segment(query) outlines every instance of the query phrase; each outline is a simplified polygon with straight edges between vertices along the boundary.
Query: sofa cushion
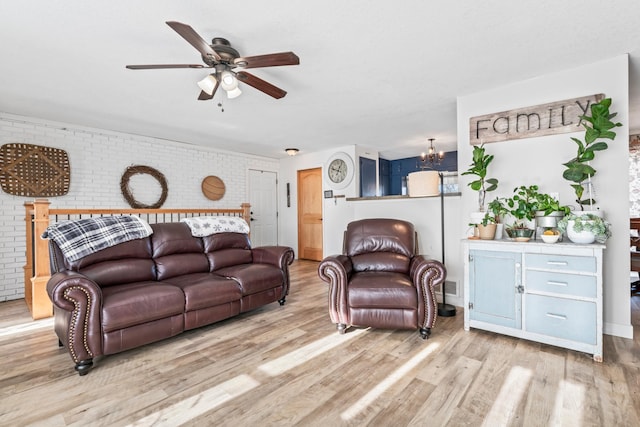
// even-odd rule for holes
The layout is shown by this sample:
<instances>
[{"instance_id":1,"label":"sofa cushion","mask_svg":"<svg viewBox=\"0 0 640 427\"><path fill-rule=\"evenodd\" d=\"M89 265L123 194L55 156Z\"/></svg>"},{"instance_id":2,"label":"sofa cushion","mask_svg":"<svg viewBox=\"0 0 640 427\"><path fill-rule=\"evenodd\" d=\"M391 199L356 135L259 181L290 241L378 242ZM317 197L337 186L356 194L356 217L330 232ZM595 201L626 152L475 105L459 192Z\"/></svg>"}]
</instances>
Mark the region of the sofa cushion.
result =
<instances>
[{"instance_id":1,"label":"sofa cushion","mask_svg":"<svg viewBox=\"0 0 640 427\"><path fill-rule=\"evenodd\" d=\"M120 285L135 282L151 281L155 280L155 265L152 259L140 259L133 258L129 259L121 259L103 262L89 266L81 270L82 274L99 284L102 288L110 286Z\"/></svg>"},{"instance_id":2,"label":"sofa cushion","mask_svg":"<svg viewBox=\"0 0 640 427\"><path fill-rule=\"evenodd\" d=\"M264 291L278 286L284 283L283 271L273 266L266 264L242 264L219 269L214 273L233 279L239 283L241 287L243 295L248 295Z\"/></svg>"},{"instance_id":3,"label":"sofa cushion","mask_svg":"<svg viewBox=\"0 0 640 427\"><path fill-rule=\"evenodd\" d=\"M414 254L415 244L415 230L412 224L408 222L394 219L379 218L360 220L349 223L345 235L345 255L352 257L353 267L355 271L382 270L390 270L398 272L408 272L409 263Z\"/></svg>"},{"instance_id":4,"label":"sofa cushion","mask_svg":"<svg viewBox=\"0 0 640 427\"><path fill-rule=\"evenodd\" d=\"M209 272L209 263L203 251L202 239L192 236L189 227L184 223L164 223L160 224L154 224L151 226L154 232L151 239L152 254L156 264L157 272L157 279L162 280L181 275L193 273L205 272Z\"/></svg>"},{"instance_id":5,"label":"sofa cushion","mask_svg":"<svg viewBox=\"0 0 640 427\"><path fill-rule=\"evenodd\" d=\"M171 278L166 280L166 282L181 288L184 292L186 304L186 311L189 311L212 307L234 301L239 301L242 297L242 292L240 286L235 280L227 278L210 273L195 273Z\"/></svg>"},{"instance_id":6,"label":"sofa cushion","mask_svg":"<svg viewBox=\"0 0 640 427\"><path fill-rule=\"evenodd\" d=\"M353 256L351 259L353 270L358 272L361 271L389 271L407 274L409 270L411 259L401 254L389 252L372 252Z\"/></svg>"},{"instance_id":7,"label":"sofa cushion","mask_svg":"<svg viewBox=\"0 0 640 427\"><path fill-rule=\"evenodd\" d=\"M416 289L412 284L410 277L403 274L391 272L360 272L353 275L348 286L348 296L349 306L356 308L360 307L375 308L392 308L396 309L403 308L415 310L417 306L417 293Z\"/></svg>"},{"instance_id":8,"label":"sofa cushion","mask_svg":"<svg viewBox=\"0 0 640 427\"><path fill-rule=\"evenodd\" d=\"M209 263L206 256L204 254L192 253L187 254L176 254L168 256L159 257L154 260L157 273L157 279L162 281L173 277L196 273L205 273L209 272Z\"/></svg>"},{"instance_id":9,"label":"sofa cushion","mask_svg":"<svg viewBox=\"0 0 640 427\"><path fill-rule=\"evenodd\" d=\"M239 264L248 264L252 262L252 253L249 239L246 234L236 233L220 233L202 238L205 251L210 265L211 271L215 271L227 267Z\"/></svg>"},{"instance_id":10,"label":"sofa cushion","mask_svg":"<svg viewBox=\"0 0 640 427\"><path fill-rule=\"evenodd\" d=\"M52 245L57 263L64 259L64 269L80 272L96 282L102 287L134 282L140 282L150 280L155 280L155 265L151 257L151 246L149 237L130 241L113 246L82 258L74 262L70 262L63 258L58 246ZM56 271L60 270L62 266L59 263L56 267Z\"/></svg>"},{"instance_id":11,"label":"sofa cushion","mask_svg":"<svg viewBox=\"0 0 640 427\"><path fill-rule=\"evenodd\" d=\"M131 283L103 288L102 326L104 333L184 313L185 305L184 292L179 287L169 284L153 281L144 281L146 282Z\"/></svg>"},{"instance_id":12,"label":"sofa cushion","mask_svg":"<svg viewBox=\"0 0 640 427\"><path fill-rule=\"evenodd\" d=\"M152 253L154 258L169 255L181 253L203 253L202 242L200 238L196 238L192 236L189 228L185 223L160 223L158 224L152 224L153 233L151 237Z\"/></svg>"}]
</instances>

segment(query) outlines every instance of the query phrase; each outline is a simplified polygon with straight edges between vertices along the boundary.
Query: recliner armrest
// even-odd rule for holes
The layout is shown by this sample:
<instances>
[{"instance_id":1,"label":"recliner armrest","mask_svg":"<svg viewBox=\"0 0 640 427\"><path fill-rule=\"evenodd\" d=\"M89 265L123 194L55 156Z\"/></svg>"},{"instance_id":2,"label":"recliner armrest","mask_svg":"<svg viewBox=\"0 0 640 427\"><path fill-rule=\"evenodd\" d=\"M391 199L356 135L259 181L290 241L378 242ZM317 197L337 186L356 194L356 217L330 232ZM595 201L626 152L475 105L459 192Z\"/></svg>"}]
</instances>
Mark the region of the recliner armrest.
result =
<instances>
[{"instance_id":1,"label":"recliner armrest","mask_svg":"<svg viewBox=\"0 0 640 427\"><path fill-rule=\"evenodd\" d=\"M347 255L332 255L323 259L319 266L318 270L319 278L330 285L329 294L330 315L333 323L340 324L345 324L349 323L349 318L347 296L347 287L353 268L352 260Z\"/></svg>"},{"instance_id":2,"label":"recliner armrest","mask_svg":"<svg viewBox=\"0 0 640 427\"><path fill-rule=\"evenodd\" d=\"M421 327L427 329L432 328L435 324L437 316L437 300L435 294L436 287L444 283L446 276L446 269L442 263L436 260L428 259L421 255L417 255L412 258L410 266L410 274L412 281L417 288L418 298L418 309L424 313L424 323ZM426 309L431 306L433 309Z\"/></svg>"}]
</instances>

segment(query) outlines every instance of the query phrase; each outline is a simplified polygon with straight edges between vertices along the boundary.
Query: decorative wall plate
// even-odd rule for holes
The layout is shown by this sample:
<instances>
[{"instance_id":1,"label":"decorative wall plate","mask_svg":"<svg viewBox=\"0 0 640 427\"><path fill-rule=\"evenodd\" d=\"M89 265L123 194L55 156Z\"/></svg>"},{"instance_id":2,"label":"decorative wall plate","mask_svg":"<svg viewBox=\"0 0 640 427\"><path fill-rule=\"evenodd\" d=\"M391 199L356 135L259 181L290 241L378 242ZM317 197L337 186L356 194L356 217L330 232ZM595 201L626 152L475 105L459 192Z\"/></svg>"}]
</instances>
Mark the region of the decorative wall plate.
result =
<instances>
[{"instance_id":1,"label":"decorative wall plate","mask_svg":"<svg viewBox=\"0 0 640 427\"><path fill-rule=\"evenodd\" d=\"M50 147L19 143L11 143L0 146L0 185L3 191L9 194L28 197L53 197L67 194L70 183L70 169L68 156L65 150Z\"/></svg>"},{"instance_id":2,"label":"decorative wall plate","mask_svg":"<svg viewBox=\"0 0 640 427\"><path fill-rule=\"evenodd\" d=\"M201 187L202 191L206 198L216 201L221 199L224 196L226 189L224 182L220 178L216 176L208 176L203 179Z\"/></svg>"}]
</instances>

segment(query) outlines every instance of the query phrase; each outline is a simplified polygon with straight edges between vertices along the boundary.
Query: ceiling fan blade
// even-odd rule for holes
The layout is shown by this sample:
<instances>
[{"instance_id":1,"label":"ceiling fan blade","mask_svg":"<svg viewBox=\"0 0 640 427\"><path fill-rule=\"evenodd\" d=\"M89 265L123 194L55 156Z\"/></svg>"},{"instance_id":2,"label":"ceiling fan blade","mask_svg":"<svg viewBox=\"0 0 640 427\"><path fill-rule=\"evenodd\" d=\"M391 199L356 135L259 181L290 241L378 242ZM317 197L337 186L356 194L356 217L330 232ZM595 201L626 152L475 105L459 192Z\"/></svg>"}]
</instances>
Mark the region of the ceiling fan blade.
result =
<instances>
[{"instance_id":1,"label":"ceiling fan blade","mask_svg":"<svg viewBox=\"0 0 640 427\"><path fill-rule=\"evenodd\" d=\"M278 53L236 58L233 62L240 67L245 68L256 68L276 66L295 65L300 64L299 57L292 52L282 52Z\"/></svg>"},{"instance_id":2,"label":"ceiling fan blade","mask_svg":"<svg viewBox=\"0 0 640 427\"><path fill-rule=\"evenodd\" d=\"M220 84L218 79L217 79L210 96L206 91L202 90L199 95L198 100L208 100L213 98Z\"/></svg>"},{"instance_id":3,"label":"ceiling fan blade","mask_svg":"<svg viewBox=\"0 0 640 427\"><path fill-rule=\"evenodd\" d=\"M127 69L137 70L146 69L164 69L187 68L205 68L205 65L195 64L153 64L149 65L126 65Z\"/></svg>"},{"instance_id":4,"label":"ceiling fan blade","mask_svg":"<svg viewBox=\"0 0 640 427\"><path fill-rule=\"evenodd\" d=\"M215 91L210 95L203 91L201 91L198 97L198 100L207 100L212 99L215 93Z\"/></svg>"},{"instance_id":5,"label":"ceiling fan blade","mask_svg":"<svg viewBox=\"0 0 640 427\"><path fill-rule=\"evenodd\" d=\"M283 98L287 92L257 77L244 71L241 71L236 74L238 79L239 80L277 99Z\"/></svg>"},{"instance_id":6,"label":"ceiling fan blade","mask_svg":"<svg viewBox=\"0 0 640 427\"><path fill-rule=\"evenodd\" d=\"M194 47L204 56L206 57L210 56L219 61L221 58L211 47L191 26L175 21L167 21L166 23Z\"/></svg>"}]
</instances>

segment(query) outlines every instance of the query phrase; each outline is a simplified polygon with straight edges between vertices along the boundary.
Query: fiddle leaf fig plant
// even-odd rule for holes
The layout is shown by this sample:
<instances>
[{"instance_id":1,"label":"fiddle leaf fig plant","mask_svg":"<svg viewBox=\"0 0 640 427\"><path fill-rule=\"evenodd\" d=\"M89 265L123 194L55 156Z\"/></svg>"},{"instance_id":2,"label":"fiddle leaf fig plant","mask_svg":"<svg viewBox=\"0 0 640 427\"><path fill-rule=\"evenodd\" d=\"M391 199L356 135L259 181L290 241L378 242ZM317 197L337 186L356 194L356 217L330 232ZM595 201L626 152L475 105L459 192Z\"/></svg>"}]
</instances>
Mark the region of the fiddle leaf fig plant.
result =
<instances>
[{"instance_id":1,"label":"fiddle leaf fig plant","mask_svg":"<svg viewBox=\"0 0 640 427\"><path fill-rule=\"evenodd\" d=\"M483 212L484 210L486 192L497 190L498 184L498 180L494 178L487 178L488 167L494 159L494 155L487 154L483 145L473 147L472 162L469 166L469 169L460 175L474 175L478 178L467 184L471 189L479 192L479 211Z\"/></svg>"},{"instance_id":2,"label":"fiddle leaf fig plant","mask_svg":"<svg viewBox=\"0 0 640 427\"><path fill-rule=\"evenodd\" d=\"M584 115L580 116L581 124L585 129L584 141L574 137L570 138L577 144L577 153L575 158L563 164L567 168L563 173L563 178L570 181L576 198L576 202L583 211L585 205L593 206L596 202L591 196L590 192L584 199L585 186L591 186L591 180L597 171L591 166L590 161L594 159L596 152L605 150L609 147L603 139L615 140L616 134L613 129L623 124L611 121L617 114L609 111L612 102L611 98L606 98L590 106L591 116Z\"/></svg>"}]
</instances>

